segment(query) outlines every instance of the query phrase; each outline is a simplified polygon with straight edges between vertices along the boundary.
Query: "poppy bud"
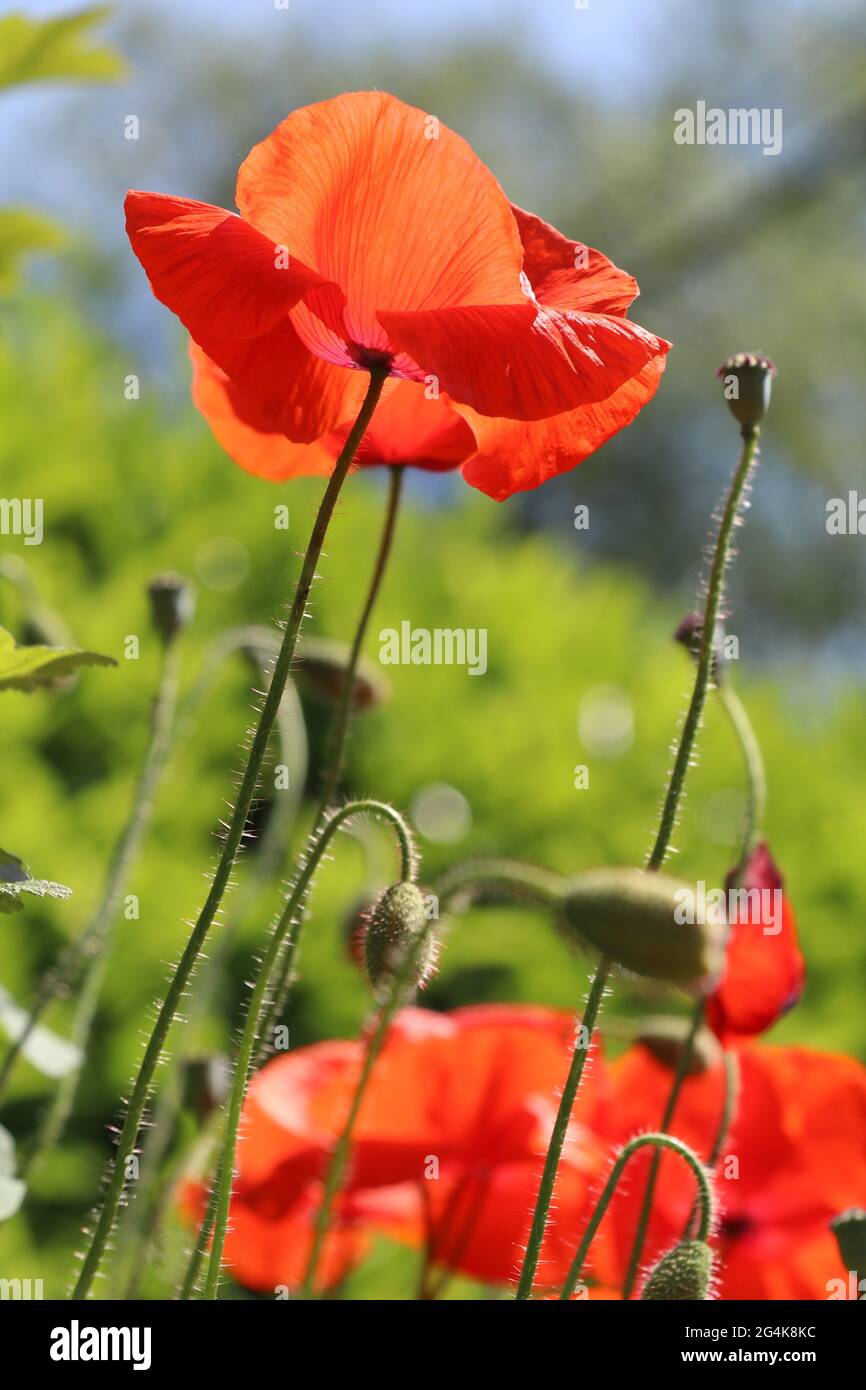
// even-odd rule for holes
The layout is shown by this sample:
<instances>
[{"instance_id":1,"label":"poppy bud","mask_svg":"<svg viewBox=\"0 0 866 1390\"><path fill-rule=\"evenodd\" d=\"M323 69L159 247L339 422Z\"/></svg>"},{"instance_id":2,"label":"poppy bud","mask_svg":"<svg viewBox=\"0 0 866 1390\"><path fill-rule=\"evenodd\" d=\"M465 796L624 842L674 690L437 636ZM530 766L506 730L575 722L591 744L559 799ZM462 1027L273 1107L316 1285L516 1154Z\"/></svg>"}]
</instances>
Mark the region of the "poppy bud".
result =
<instances>
[{"instance_id":1,"label":"poppy bud","mask_svg":"<svg viewBox=\"0 0 866 1390\"><path fill-rule=\"evenodd\" d=\"M337 640L314 638L300 642L294 661L294 670L317 694L335 703L340 698L350 653L348 645ZM356 712L376 707L386 702L390 693L388 685L368 662L362 658L357 664L352 684L352 707Z\"/></svg>"},{"instance_id":2,"label":"poppy bud","mask_svg":"<svg viewBox=\"0 0 866 1390\"><path fill-rule=\"evenodd\" d=\"M714 982L723 969L725 926L720 910L707 904L706 912L696 911L696 891L681 881L659 873L630 868L613 868L585 872L571 879L565 889L561 910L561 925L567 935L585 941L635 974L668 981L686 988L705 987Z\"/></svg>"},{"instance_id":3,"label":"poppy bud","mask_svg":"<svg viewBox=\"0 0 866 1390\"><path fill-rule=\"evenodd\" d=\"M168 572L154 578L148 586L153 624L165 642L169 642L192 620L195 604L194 590L187 580L175 573Z\"/></svg>"},{"instance_id":4,"label":"poppy bud","mask_svg":"<svg viewBox=\"0 0 866 1390\"><path fill-rule=\"evenodd\" d=\"M189 1059L186 1065L183 1087L183 1105L201 1120L205 1120L227 1100L230 1088L231 1070L228 1058L221 1053L210 1056L202 1056Z\"/></svg>"},{"instance_id":5,"label":"poppy bud","mask_svg":"<svg viewBox=\"0 0 866 1390\"><path fill-rule=\"evenodd\" d=\"M753 353L738 353L728 358L718 370L717 375L724 383L726 401L731 412L741 425L752 426L759 424L769 408L771 393L772 379L776 374L776 367L766 356Z\"/></svg>"},{"instance_id":6,"label":"poppy bud","mask_svg":"<svg viewBox=\"0 0 866 1390\"><path fill-rule=\"evenodd\" d=\"M855 1272L859 1278L866 1278L866 1209L854 1207L843 1212L831 1221L830 1226L836 1238L840 1254L846 1269Z\"/></svg>"},{"instance_id":7,"label":"poppy bud","mask_svg":"<svg viewBox=\"0 0 866 1390\"><path fill-rule=\"evenodd\" d=\"M390 886L381 893L372 907L364 934L364 960L366 972L374 991L379 992L400 972L409 955L415 952L404 987L407 998L430 977L435 963L436 947L426 910L425 898L416 884L405 881Z\"/></svg>"},{"instance_id":8,"label":"poppy bud","mask_svg":"<svg viewBox=\"0 0 866 1390\"><path fill-rule=\"evenodd\" d=\"M640 1296L641 1300L658 1301L675 1301L679 1300L708 1301L710 1294L713 1258L711 1249L703 1240L683 1241L662 1256L649 1274Z\"/></svg>"},{"instance_id":9,"label":"poppy bud","mask_svg":"<svg viewBox=\"0 0 866 1390\"><path fill-rule=\"evenodd\" d=\"M368 894L360 896L354 900L345 915L342 924L341 936L348 959L363 973L365 966L365 938L371 912L376 900L374 896Z\"/></svg>"},{"instance_id":10,"label":"poppy bud","mask_svg":"<svg viewBox=\"0 0 866 1390\"><path fill-rule=\"evenodd\" d=\"M679 1016L648 1016L639 1020L634 1040L644 1045L658 1061L672 1070L676 1069L692 1027L691 1019ZM688 1074L699 1074L711 1068L720 1060L722 1053L721 1045L708 1027L701 1027L693 1038L688 1065Z\"/></svg>"}]
</instances>

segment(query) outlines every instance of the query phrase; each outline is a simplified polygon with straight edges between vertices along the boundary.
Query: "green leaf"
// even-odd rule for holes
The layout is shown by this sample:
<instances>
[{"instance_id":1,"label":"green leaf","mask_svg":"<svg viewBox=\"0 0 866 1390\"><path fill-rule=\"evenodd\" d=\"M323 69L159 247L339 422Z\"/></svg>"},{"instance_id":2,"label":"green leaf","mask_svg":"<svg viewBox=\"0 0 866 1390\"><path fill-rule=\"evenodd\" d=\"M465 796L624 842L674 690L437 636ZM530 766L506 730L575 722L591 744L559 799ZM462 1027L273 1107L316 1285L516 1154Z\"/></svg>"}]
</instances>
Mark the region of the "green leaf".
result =
<instances>
[{"instance_id":1,"label":"green leaf","mask_svg":"<svg viewBox=\"0 0 866 1390\"><path fill-rule=\"evenodd\" d=\"M0 19L0 87L55 78L78 80L112 81L122 76L125 72L123 61L112 47L102 44L92 44L88 30L108 16L108 7L98 6L68 15L38 19L17 12Z\"/></svg>"},{"instance_id":2,"label":"green leaf","mask_svg":"<svg viewBox=\"0 0 866 1390\"><path fill-rule=\"evenodd\" d=\"M40 213L26 208L0 208L0 294L8 294L15 288L22 259L31 254L55 250L65 239L63 231L57 223Z\"/></svg>"},{"instance_id":3,"label":"green leaf","mask_svg":"<svg viewBox=\"0 0 866 1390\"><path fill-rule=\"evenodd\" d=\"M52 647L39 645L18 647L11 633L0 627L0 690L9 689L30 692L73 673L83 666L116 666L116 661L108 656L71 647Z\"/></svg>"},{"instance_id":4,"label":"green leaf","mask_svg":"<svg viewBox=\"0 0 866 1390\"><path fill-rule=\"evenodd\" d=\"M0 848L0 912L10 913L21 910L23 906L20 895L25 892L40 897L49 896L63 901L71 897L71 889L53 881L34 879L20 858Z\"/></svg>"},{"instance_id":5,"label":"green leaf","mask_svg":"<svg viewBox=\"0 0 866 1390\"><path fill-rule=\"evenodd\" d=\"M81 1049L44 1026L37 1024L30 1034L22 1049L22 1055L42 1074L52 1079L60 1079L81 1065L83 1058ZM0 1025L11 1041L18 1041L29 1024L29 1014L14 999L4 987L0 986Z\"/></svg>"},{"instance_id":6,"label":"green leaf","mask_svg":"<svg viewBox=\"0 0 866 1390\"><path fill-rule=\"evenodd\" d=\"M16 1162L14 1141L8 1130L0 1125L0 1221L8 1219L15 1214L22 1204L26 1190L24 1182L15 1177Z\"/></svg>"}]
</instances>

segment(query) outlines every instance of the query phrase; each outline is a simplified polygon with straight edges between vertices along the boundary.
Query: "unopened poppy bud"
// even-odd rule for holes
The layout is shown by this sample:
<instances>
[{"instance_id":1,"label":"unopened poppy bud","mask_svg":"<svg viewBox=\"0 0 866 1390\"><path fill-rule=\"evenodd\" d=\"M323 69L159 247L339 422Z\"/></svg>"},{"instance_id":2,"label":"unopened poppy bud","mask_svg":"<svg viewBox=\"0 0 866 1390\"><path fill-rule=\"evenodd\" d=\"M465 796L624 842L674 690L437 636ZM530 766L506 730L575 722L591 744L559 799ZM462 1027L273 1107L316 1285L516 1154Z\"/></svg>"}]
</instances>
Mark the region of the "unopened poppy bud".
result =
<instances>
[{"instance_id":1,"label":"unopened poppy bud","mask_svg":"<svg viewBox=\"0 0 866 1390\"><path fill-rule=\"evenodd\" d=\"M316 693L333 702L338 701L341 695L346 672L350 662L350 649L348 645L337 640L322 638L311 638L300 642L294 662L294 670ZM376 707L386 702L391 689L369 662L362 658L356 666L352 687L352 707L356 712Z\"/></svg>"},{"instance_id":2,"label":"unopened poppy bud","mask_svg":"<svg viewBox=\"0 0 866 1390\"><path fill-rule=\"evenodd\" d=\"M651 1270L641 1293L641 1300L658 1301L674 1301L681 1300L704 1301L709 1300L713 1262L712 1250L703 1240L683 1241L666 1253Z\"/></svg>"},{"instance_id":3,"label":"unopened poppy bud","mask_svg":"<svg viewBox=\"0 0 866 1390\"><path fill-rule=\"evenodd\" d=\"M648 1016L639 1020L634 1040L642 1044L664 1065L672 1070L677 1069L692 1027L692 1020L679 1016ZM701 1027L692 1039L687 1070L688 1074L698 1074L707 1070L719 1062L722 1054L721 1045L709 1028Z\"/></svg>"},{"instance_id":4,"label":"unopened poppy bud","mask_svg":"<svg viewBox=\"0 0 866 1390\"><path fill-rule=\"evenodd\" d=\"M855 1272L860 1279L866 1279L866 1211L862 1208L849 1208L831 1221L830 1226L836 1238L840 1254L846 1269Z\"/></svg>"},{"instance_id":5,"label":"unopened poppy bud","mask_svg":"<svg viewBox=\"0 0 866 1390\"><path fill-rule=\"evenodd\" d=\"M201 1120L205 1120L227 1100L230 1088L231 1070L228 1059L222 1053L210 1056L196 1057L189 1060L186 1065L183 1089L183 1104Z\"/></svg>"},{"instance_id":6,"label":"unopened poppy bud","mask_svg":"<svg viewBox=\"0 0 866 1390\"><path fill-rule=\"evenodd\" d=\"M406 881L391 885L378 897L371 910L364 935L364 960L366 972L375 992L384 989L403 969L409 956L413 958L404 982L404 996L408 997L429 978L435 964L436 947L432 928L428 919L424 897L416 884Z\"/></svg>"},{"instance_id":7,"label":"unopened poppy bud","mask_svg":"<svg viewBox=\"0 0 866 1390\"><path fill-rule=\"evenodd\" d=\"M365 937L370 915L377 899L372 895L368 894L356 898L345 914L342 925L341 936L348 958L362 973L365 968Z\"/></svg>"},{"instance_id":8,"label":"unopened poppy bud","mask_svg":"<svg viewBox=\"0 0 866 1390\"><path fill-rule=\"evenodd\" d=\"M696 890L676 879L659 873L630 868L612 868L586 872L572 878L565 889L561 910L561 924L567 935L585 941L632 973L674 983L686 988L709 988L722 972L726 927L720 910L708 904L706 912L696 910Z\"/></svg>"},{"instance_id":9,"label":"unopened poppy bud","mask_svg":"<svg viewBox=\"0 0 866 1390\"><path fill-rule=\"evenodd\" d=\"M171 572L156 576L148 586L153 622L164 641L171 641L191 620L194 612L195 598L193 589L189 582L180 575Z\"/></svg>"},{"instance_id":10,"label":"unopened poppy bud","mask_svg":"<svg viewBox=\"0 0 866 1390\"><path fill-rule=\"evenodd\" d=\"M752 426L759 424L769 408L773 378L777 369L770 359L760 354L750 353L738 353L728 358L718 370L717 375L723 382L725 399L731 412L740 424Z\"/></svg>"}]
</instances>

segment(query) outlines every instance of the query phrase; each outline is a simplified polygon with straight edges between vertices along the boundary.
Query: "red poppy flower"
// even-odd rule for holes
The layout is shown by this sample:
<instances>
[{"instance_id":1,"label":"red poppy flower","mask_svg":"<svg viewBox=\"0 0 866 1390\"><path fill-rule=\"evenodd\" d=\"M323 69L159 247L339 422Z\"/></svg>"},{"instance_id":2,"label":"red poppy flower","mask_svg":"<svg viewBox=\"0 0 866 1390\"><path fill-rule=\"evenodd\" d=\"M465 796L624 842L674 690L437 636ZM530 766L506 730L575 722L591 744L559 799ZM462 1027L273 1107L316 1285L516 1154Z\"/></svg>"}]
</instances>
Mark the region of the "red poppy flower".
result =
<instances>
[{"instance_id":1,"label":"red poppy flower","mask_svg":"<svg viewBox=\"0 0 866 1390\"><path fill-rule=\"evenodd\" d=\"M430 385L481 417L549 424L545 430L499 434L479 424L479 449L466 477L482 490L501 498L572 466L630 420L654 393L669 345L624 317L637 286L602 256L562 237L545 224L512 207L490 172L459 137L423 113L383 93L354 93L296 111L248 155L239 172L236 195L240 216L191 200L133 191L127 197L127 230L157 297L181 318L195 341L235 388L230 403L241 422L260 432L310 445L354 418L366 383L358 371L382 366L395 378Z\"/></svg>"},{"instance_id":2,"label":"red poppy flower","mask_svg":"<svg viewBox=\"0 0 866 1390\"><path fill-rule=\"evenodd\" d=\"M719 1294L724 1299L827 1299L829 1281L846 1276L828 1221L842 1209L862 1201L866 1179L866 1069L853 1059L802 1048L778 1048L752 1044L737 1051L742 1076L737 1113L717 1166L715 1184L721 1211L714 1243L720 1257L717 1274ZM671 1084L671 1073L641 1045L632 1049L612 1067L612 1107L617 1143L658 1124ZM680 1238L694 1201L694 1185L679 1158L664 1154L642 1263L648 1267ZM686 1080L675 1114L674 1132L706 1159L712 1150L723 1106L723 1069L715 1066ZM641 1153L635 1157L608 1213L623 1272L630 1252L651 1159Z\"/></svg>"},{"instance_id":3,"label":"red poppy flower","mask_svg":"<svg viewBox=\"0 0 866 1390\"><path fill-rule=\"evenodd\" d=\"M556 1093L566 1074L574 1024L570 1016L543 1009L504 1005L462 1009L446 1015L408 1008L398 1015L360 1111L355 1133L351 1170L336 1212L329 1279L338 1278L363 1251L365 1237L374 1229L427 1248L427 1264L460 1271L487 1282L508 1282L517 1270L528 1231L544 1153L555 1113ZM245 1110L226 1256L236 1278L257 1288L296 1283L302 1273L317 1192L326 1159L345 1118L361 1062L361 1046L355 1043L324 1043L272 1060L253 1080ZM602 1170L607 1150L594 1131L603 1108L604 1084L597 1061L588 1073L557 1184L554 1215L543 1250L539 1283L557 1287L565 1276L585 1210L587 1192Z\"/></svg>"},{"instance_id":4,"label":"red poppy flower","mask_svg":"<svg viewBox=\"0 0 866 1390\"><path fill-rule=\"evenodd\" d=\"M732 917L723 978L707 1004L707 1020L724 1043L764 1032L799 1001L805 985L805 962L799 949L794 915L783 889L783 880L765 843L754 850L739 878L733 873L727 879L727 891L738 890L738 906Z\"/></svg>"}]
</instances>

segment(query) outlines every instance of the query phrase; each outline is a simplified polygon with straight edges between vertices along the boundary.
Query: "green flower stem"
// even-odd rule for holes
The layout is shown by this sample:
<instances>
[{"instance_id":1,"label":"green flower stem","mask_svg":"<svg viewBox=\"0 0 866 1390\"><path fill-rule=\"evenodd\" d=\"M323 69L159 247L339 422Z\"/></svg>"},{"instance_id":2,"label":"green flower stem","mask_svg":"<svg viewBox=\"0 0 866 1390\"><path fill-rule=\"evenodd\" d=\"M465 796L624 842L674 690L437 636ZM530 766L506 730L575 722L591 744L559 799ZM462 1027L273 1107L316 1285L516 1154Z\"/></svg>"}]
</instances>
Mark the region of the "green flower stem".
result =
<instances>
[{"instance_id":1,"label":"green flower stem","mask_svg":"<svg viewBox=\"0 0 866 1390\"><path fill-rule=\"evenodd\" d=\"M135 1149L153 1081L170 1030L209 931L219 911L238 854L259 775L283 695L318 564L336 501L382 392L385 374L372 371L366 396L327 485L311 533L291 609L229 822L211 887L167 990L135 1081L118 1142L105 1195L73 1293L75 1300L87 1298L99 1269L124 1195L126 1163Z\"/></svg>"},{"instance_id":2,"label":"green flower stem","mask_svg":"<svg viewBox=\"0 0 866 1390\"><path fill-rule=\"evenodd\" d=\"M125 886L150 822L154 799L171 751L179 678L179 646L176 640L163 645L161 671L152 715L150 741L135 784L129 817L112 851L99 904L78 939L65 948L57 962L42 977L24 1029L9 1049L0 1070L0 1095L7 1085L18 1059L46 1009L69 987L84 962L88 964L73 1023L72 1041L83 1050L86 1046L105 971L106 943L114 929ZM48 1138L38 1137L27 1163L31 1165L46 1143L54 1142L62 1130L77 1088L78 1072L77 1068L62 1080L43 1128ZM52 1134L57 1123L61 1128Z\"/></svg>"},{"instance_id":3,"label":"green flower stem","mask_svg":"<svg viewBox=\"0 0 866 1390\"><path fill-rule=\"evenodd\" d=\"M722 1109L714 1143L706 1164L707 1169L710 1173L715 1169L731 1127L735 1113L739 1094L740 1072L738 1055L733 1051L726 1051L723 1056L724 1074L724 1092ZM694 1226L698 1208L695 1203L684 1228L683 1239L687 1239Z\"/></svg>"},{"instance_id":4,"label":"green flower stem","mask_svg":"<svg viewBox=\"0 0 866 1390\"><path fill-rule=\"evenodd\" d=\"M392 465L389 469L388 498L385 517L373 571L364 603L355 631L343 680L336 714L332 725L330 753L317 819L318 824L333 800L342 774L352 716L355 677L370 619L377 600L390 557L400 504L405 467Z\"/></svg>"},{"instance_id":5,"label":"green flower stem","mask_svg":"<svg viewBox=\"0 0 866 1390\"><path fill-rule=\"evenodd\" d=\"M401 875L403 879L414 879L415 867L414 847L408 827L399 813L387 804L371 800L364 800L346 804L331 815L314 840L304 865L298 875L272 934L257 974L247 1010L226 1111L226 1122L216 1181L218 1193L214 1210L213 1237L210 1259L205 1285L205 1298L217 1298L231 1200L238 1132L244 1098L259 1035L259 1027L270 979L286 934L300 925L299 918L316 870L335 833L344 822L353 816L367 813L383 817L393 824L399 840L401 852Z\"/></svg>"},{"instance_id":6,"label":"green flower stem","mask_svg":"<svg viewBox=\"0 0 866 1390\"><path fill-rule=\"evenodd\" d=\"M363 1063L344 1126L337 1140L326 1175L321 1204L317 1213L313 1238L302 1288L302 1296L307 1299L312 1298L318 1265L330 1222L333 1205L342 1184L349 1158L354 1128L372 1073L384 1047L392 1020L405 996L407 979L419 954L424 948L432 928L432 924L415 940L391 983L387 999L379 1011L376 1023L365 1050Z\"/></svg>"},{"instance_id":7,"label":"green flower stem","mask_svg":"<svg viewBox=\"0 0 866 1390\"><path fill-rule=\"evenodd\" d=\"M314 831L322 826L325 814L335 795L343 769L349 731L351 727L355 678L369 622L379 594L391 553L402 493L405 467L392 465L389 469L388 502L373 571L352 643L347 664L344 671L337 709L330 736L330 753L319 805L314 822ZM284 1013L291 984L295 953L289 940L277 968L277 979L261 1036L268 1038Z\"/></svg>"},{"instance_id":8,"label":"green flower stem","mask_svg":"<svg viewBox=\"0 0 866 1390\"><path fill-rule=\"evenodd\" d=\"M725 680L719 685L717 694L740 745L746 769L748 790L745 822L742 837L742 847L736 871L738 878L758 840L765 818L767 794L765 770L761 748L746 709L737 693Z\"/></svg>"},{"instance_id":9,"label":"green flower stem","mask_svg":"<svg viewBox=\"0 0 866 1390\"><path fill-rule=\"evenodd\" d=\"M555 1182L574 1103L578 1092L598 1015L612 966L608 958L602 957L595 972L573 1051L568 1074L565 1082L547 1152L524 1260L516 1293L516 1300L528 1300L531 1296L554 1190Z\"/></svg>"},{"instance_id":10,"label":"green flower stem","mask_svg":"<svg viewBox=\"0 0 866 1390\"><path fill-rule=\"evenodd\" d=\"M663 1133L650 1133L637 1136L624 1146L616 1161L581 1241L560 1294L560 1300L568 1300L574 1292L593 1240L624 1170L631 1157L643 1147L650 1146L655 1149L654 1159L660 1159L662 1151L666 1149L678 1154L690 1167L696 1179L701 1216L696 1239L706 1242L710 1233L713 1216L713 1196L707 1172L692 1149L680 1140Z\"/></svg>"},{"instance_id":11,"label":"green flower stem","mask_svg":"<svg viewBox=\"0 0 866 1390\"><path fill-rule=\"evenodd\" d=\"M486 901L523 901L546 907L555 907L561 900L566 882L562 876L534 865L503 859L480 859L453 866L437 882L434 890L438 899L440 915L451 909L464 910L479 899Z\"/></svg>"},{"instance_id":12,"label":"green flower stem","mask_svg":"<svg viewBox=\"0 0 866 1390\"><path fill-rule=\"evenodd\" d=\"M715 634L724 598L726 573L731 559L732 539L753 468L757 460L760 429L757 425L742 425L742 449L726 499L716 540L707 587L695 684L681 735L656 838L647 866L651 870L659 870L665 861L675 827L687 772L692 760L708 691L712 682ZM636 1278L649 1219L660 1160L656 1154L652 1163L629 1262L623 1292L626 1299L630 1297ZM694 1040L703 1020L704 1004L700 999L694 1007L690 1034L682 1051L661 1126L663 1131L669 1128L686 1075Z\"/></svg>"}]
</instances>

